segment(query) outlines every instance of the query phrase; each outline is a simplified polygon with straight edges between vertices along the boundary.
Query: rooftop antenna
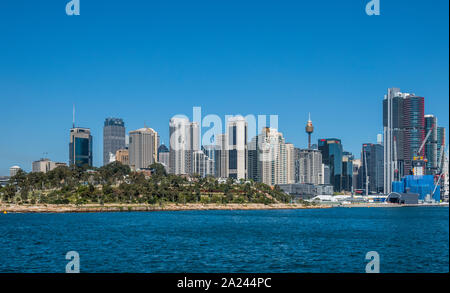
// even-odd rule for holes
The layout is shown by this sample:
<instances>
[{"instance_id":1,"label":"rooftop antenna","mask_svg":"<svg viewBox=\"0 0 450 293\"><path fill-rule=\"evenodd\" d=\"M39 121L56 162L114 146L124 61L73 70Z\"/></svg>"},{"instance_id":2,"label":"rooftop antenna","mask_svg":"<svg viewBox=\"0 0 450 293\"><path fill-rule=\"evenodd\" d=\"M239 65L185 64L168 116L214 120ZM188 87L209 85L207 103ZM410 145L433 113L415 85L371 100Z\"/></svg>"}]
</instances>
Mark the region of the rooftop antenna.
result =
<instances>
[{"instance_id":1,"label":"rooftop antenna","mask_svg":"<svg viewBox=\"0 0 450 293\"><path fill-rule=\"evenodd\" d=\"M73 128L75 128L75 104L73 104Z\"/></svg>"}]
</instances>

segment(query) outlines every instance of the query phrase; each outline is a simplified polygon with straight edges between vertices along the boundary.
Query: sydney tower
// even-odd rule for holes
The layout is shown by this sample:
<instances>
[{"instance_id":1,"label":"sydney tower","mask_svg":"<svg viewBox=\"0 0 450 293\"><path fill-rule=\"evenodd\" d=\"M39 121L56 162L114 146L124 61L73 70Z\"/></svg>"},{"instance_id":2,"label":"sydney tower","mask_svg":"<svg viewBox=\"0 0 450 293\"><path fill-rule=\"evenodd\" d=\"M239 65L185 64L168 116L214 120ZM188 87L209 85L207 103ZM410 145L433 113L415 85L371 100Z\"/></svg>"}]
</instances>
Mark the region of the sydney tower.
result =
<instances>
[{"instance_id":1,"label":"sydney tower","mask_svg":"<svg viewBox=\"0 0 450 293\"><path fill-rule=\"evenodd\" d=\"M308 149L312 148L311 147L311 134L313 133L314 129L312 122L310 118L310 114L308 120L308 121L305 128L306 132L307 134L308 132Z\"/></svg>"}]
</instances>

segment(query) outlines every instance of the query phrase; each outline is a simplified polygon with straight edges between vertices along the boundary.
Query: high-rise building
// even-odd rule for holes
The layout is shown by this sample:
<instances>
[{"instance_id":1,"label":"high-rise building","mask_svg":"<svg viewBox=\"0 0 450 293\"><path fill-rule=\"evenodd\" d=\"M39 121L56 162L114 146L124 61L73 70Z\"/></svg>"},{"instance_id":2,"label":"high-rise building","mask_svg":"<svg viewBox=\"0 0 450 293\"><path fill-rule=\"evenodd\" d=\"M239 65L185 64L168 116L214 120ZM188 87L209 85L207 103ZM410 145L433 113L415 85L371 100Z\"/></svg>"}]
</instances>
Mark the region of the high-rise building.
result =
<instances>
[{"instance_id":1,"label":"high-rise building","mask_svg":"<svg viewBox=\"0 0 450 293\"><path fill-rule=\"evenodd\" d=\"M247 156L247 123L243 116L239 116L228 118L227 125L226 134L228 141L228 155L229 161L228 165L229 171L229 177L235 179L247 179L247 163L248 165Z\"/></svg>"},{"instance_id":2,"label":"high-rise building","mask_svg":"<svg viewBox=\"0 0 450 293\"><path fill-rule=\"evenodd\" d=\"M258 168L258 159L259 161L258 152L258 147L259 135L254 136L248 145L248 149L247 153L248 159L248 179L250 179L256 182L260 182Z\"/></svg>"},{"instance_id":3,"label":"high-rise building","mask_svg":"<svg viewBox=\"0 0 450 293\"><path fill-rule=\"evenodd\" d=\"M354 159L353 162L353 175L352 182L353 190L360 189L361 183L360 177L359 175L361 171L361 167L362 163L361 164L361 159Z\"/></svg>"},{"instance_id":4,"label":"high-rise building","mask_svg":"<svg viewBox=\"0 0 450 293\"><path fill-rule=\"evenodd\" d=\"M367 183L368 193L382 193L384 189L384 166L383 168L384 160L384 149L383 145L379 144L366 143L362 145L361 158L361 184L360 188L366 190L366 185ZM401 180L398 178L394 175L394 180Z\"/></svg>"},{"instance_id":5,"label":"high-rise building","mask_svg":"<svg viewBox=\"0 0 450 293\"><path fill-rule=\"evenodd\" d=\"M295 179L295 149L294 145L290 143L286 143L285 145L286 149L286 165L287 171L286 169L287 184L294 184L296 180Z\"/></svg>"},{"instance_id":6,"label":"high-rise building","mask_svg":"<svg viewBox=\"0 0 450 293\"><path fill-rule=\"evenodd\" d=\"M71 166L75 165L79 167L84 166L92 166L93 159L92 148L92 143L93 139L90 132L90 129L86 128L75 127L70 130L69 156L69 165Z\"/></svg>"},{"instance_id":7,"label":"high-rise building","mask_svg":"<svg viewBox=\"0 0 450 293\"><path fill-rule=\"evenodd\" d=\"M227 140L227 136L224 134L220 134L216 136L215 140L216 144L215 161L215 173L217 177L222 178L228 178L229 176L229 156Z\"/></svg>"},{"instance_id":8,"label":"high-rise building","mask_svg":"<svg viewBox=\"0 0 450 293\"><path fill-rule=\"evenodd\" d=\"M103 133L103 165L106 165L112 162L109 160L115 155L117 150L125 148L125 125L123 120L119 118L106 118L104 122Z\"/></svg>"},{"instance_id":9,"label":"high-rise building","mask_svg":"<svg viewBox=\"0 0 450 293\"><path fill-rule=\"evenodd\" d=\"M403 93L397 88L389 88L387 95L385 95L383 102L384 151L384 193L391 193L391 183L394 177L394 169L397 169L400 176L407 175L412 172L412 161L425 137L424 98L407 93ZM424 156L424 148L419 155ZM398 160L395 161L394 155Z\"/></svg>"},{"instance_id":10,"label":"high-rise building","mask_svg":"<svg viewBox=\"0 0 450 293\"><path fill-rule=\"evenodd\" d=\"M342 158L342 189L346 191L352 191L353 183L352 184L353 176L353 164L354 156L349 152L345 152L344 150Z\"/></svg>"},{"instance_id":11,"label":"high-rise building","mask_svg":"<svg viewBox=\"0 0 450 293\"><path fill-rule=\"evenodd\" d=\"M329 165L323 164L322 164L323 182L323 184L328 185L332 184L331 183L330 179L331 177L331 171Z\"/></svg>"},{"instance_id":12,"label":"high-rise building","mask_svg":"<svg viewBox=\"0 0 450 293\"><path fill-rule=\"evenodd\" d=\"M168 147L163 144L161 144L158 148L158 162L164 165L165 169L167 173L170 173L169 164L170 166L170 153Z\"/></svg>"},{"instance_id":13,"label":"high-rise building","mask_svg":"<svg viewBox=\"0 0 450 293\"><path fill-rule=\"evenodd\" d=\"M257 153L257 177L260 182L270 185L287 184L288 166L286 147L285 141L282 134L273 128L264 127L258 136Z\"/></svg>"},{"instance_id":14,"label":"high-rise building","mask_svg":"<svg viewBox=\"0 0 450 293\"><path fill-rule=\"evenodd\" d=\"M130 165L129 156L129 150L127 149L120 149L116 151L115 158L116 161L119 162L124 165Z\"/></svg>"},{"instance_id":15,"label":"high-rise building","mask_svg":"<svg viewBox=\"0 0 450 293\"><path fill-rule=\"evenodd\" d=\"M203 152L209 160L209 164L212 164L212 171L210 170L207 175L215 177L217 176L217 157L218 151L217 153L218 147L218 146L214 144L210 144L212 145L206 145L202 146L202 150Z\"/></svg>"},{"instance_id":16,"label":"high-rise building","mask_svg":"<svg viewBox=\"0 0 450 293\"><path fill-rule=\"evenodd\" d=\"M193 153L200 150L200 133L199 124L196 122L190 122L187 118L181 117L174 117L169 121L170 143L170 162L169 166L170 172L178 175L185 174L194 174L193 157Z\"/></svg>"},{"instance_id":17,"label":"high-rise building","mask_svg":"<svg viewBox=\"0 0 450 293\"><path fill-rule=\"evenodd\" d=\"M319 150L308 148L310 149L296 149L295 162L296 160L296 183L305 183L318 185L319 184L323 184L323 172L322 155Z\"/></svg>"},{"instance_id":18,"label":"high-rise building","mask_svg":"<svg viewBox=\"0 0 450 293\"><path fill-rule=\"evenodd\" d=\"M318 147L322 154L322 162L330 168L330 176L329 181L331 185L333 185L334 190L338 192L342 190L342 164L343 148L340 139L331 138L327 139L318 139Z\"/></svg>"},{"instance_id":19,"label":"high-rise building","mask_svg":"<svg viewBox=\"0 0 450 293\"><path fill-rule=\"evenodd\" d=\"M152 164L157 162L157 132L151 128L143 128L133 131L129 131L129 138L130 142L129 147L129 155L130 167L134 170L142 169L143 168L148 168Z\"/></svg>"}]
</instances>

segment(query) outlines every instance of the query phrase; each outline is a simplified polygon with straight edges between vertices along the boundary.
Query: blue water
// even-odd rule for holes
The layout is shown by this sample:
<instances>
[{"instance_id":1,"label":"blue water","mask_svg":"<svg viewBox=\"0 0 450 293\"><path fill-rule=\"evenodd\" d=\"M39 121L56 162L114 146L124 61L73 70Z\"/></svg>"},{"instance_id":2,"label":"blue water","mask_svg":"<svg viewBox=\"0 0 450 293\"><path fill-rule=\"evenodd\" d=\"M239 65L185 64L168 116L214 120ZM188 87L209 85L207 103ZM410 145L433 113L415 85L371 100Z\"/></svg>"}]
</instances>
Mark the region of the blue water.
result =
<instances>
[{"instance_id":1,"label":"blue water","mask_svg":"<svg viewBox=\"0 0 450 293\"><path fill-rule=\"evenodd\" d=\"M212 211L147 212L56 214L0 214L0 272L65 272L66 262L65 253L73 250L79 252L81 272L364 272L366 264L365 256L368 251L377 251L380 256L380 272L449 272L449 209L445 207L407 207L403 208L342 208L307 210Z\"/></svg>"}]
</instances>

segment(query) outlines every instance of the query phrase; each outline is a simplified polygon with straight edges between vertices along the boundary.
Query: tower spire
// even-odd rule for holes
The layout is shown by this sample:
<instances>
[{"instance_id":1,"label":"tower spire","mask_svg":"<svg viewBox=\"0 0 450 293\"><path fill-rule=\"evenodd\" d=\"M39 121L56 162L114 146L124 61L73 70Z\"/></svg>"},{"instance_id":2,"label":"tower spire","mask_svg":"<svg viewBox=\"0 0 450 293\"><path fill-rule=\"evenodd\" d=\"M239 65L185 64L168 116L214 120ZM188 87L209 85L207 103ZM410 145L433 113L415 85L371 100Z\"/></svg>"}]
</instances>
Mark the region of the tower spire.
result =
<instances>
[{"instance_id":1,"label":"tower spire","mask_svg":"<svg viewBox=\"0 0 450 293\"><path fill-rule=\"evenodd\" d=\"M311 134L313 133L314 129L310 116L310 112L308 115L308 119L307 124L305 128L305 130L308 135L308 149L311 149Z\"/></svg>"}]
</instances>

